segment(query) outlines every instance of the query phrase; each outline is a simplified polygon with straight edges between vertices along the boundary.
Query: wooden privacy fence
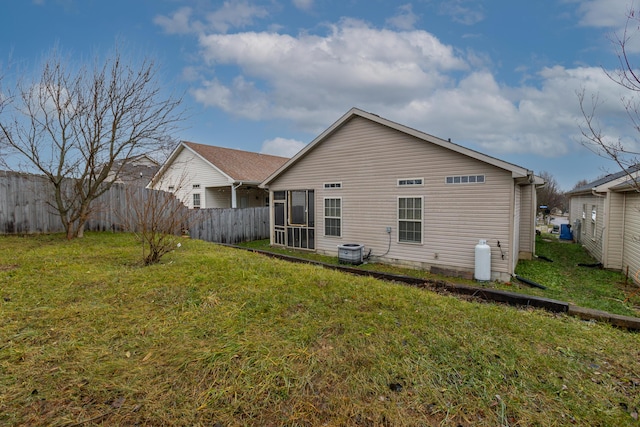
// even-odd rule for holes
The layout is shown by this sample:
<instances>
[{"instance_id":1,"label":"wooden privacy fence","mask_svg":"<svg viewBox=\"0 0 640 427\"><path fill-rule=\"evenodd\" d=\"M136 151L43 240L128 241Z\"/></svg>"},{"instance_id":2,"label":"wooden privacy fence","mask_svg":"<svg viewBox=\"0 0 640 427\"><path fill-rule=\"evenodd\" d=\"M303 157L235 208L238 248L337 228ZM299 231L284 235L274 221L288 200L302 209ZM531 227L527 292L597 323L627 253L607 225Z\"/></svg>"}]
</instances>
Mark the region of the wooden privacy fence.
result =
<instances>
[{"instance_id":1,"label":"wooden privacy fence","mask_svg":"<svg viewBox=\"0 0 640 427\"><path fill-rule=\"evenodd\" d=\"M0 234L18 234L55 233L64 231L59 215L53 206L54 200L51 184L42 176L0 171ZM191 237L211 242L232 244L247 241L269 238L269 207L240 209L203 209L193 212L190 222L186 226ZM126 231L135 212L130 200L137 200L143 203L154 190L129 187L121 184L117 184L93 202L94 213L84 228L88 231ZM163 192L162 197L174 198L173 194Z\"/></svg>"},{"instance_id":2,"label":"wooden privacy fence","mask_svg":"<svg viewBox=\"0 0 640 427\"><path fill-rule=\"evenodd\" d=\"M269 207L255 207L253 208L231 209L202 209L194 216L189 229L189 233L192 238L213 242L222 243L233 244L245 241L251 241L269 238Z\"/></svg>"}]
</instances>

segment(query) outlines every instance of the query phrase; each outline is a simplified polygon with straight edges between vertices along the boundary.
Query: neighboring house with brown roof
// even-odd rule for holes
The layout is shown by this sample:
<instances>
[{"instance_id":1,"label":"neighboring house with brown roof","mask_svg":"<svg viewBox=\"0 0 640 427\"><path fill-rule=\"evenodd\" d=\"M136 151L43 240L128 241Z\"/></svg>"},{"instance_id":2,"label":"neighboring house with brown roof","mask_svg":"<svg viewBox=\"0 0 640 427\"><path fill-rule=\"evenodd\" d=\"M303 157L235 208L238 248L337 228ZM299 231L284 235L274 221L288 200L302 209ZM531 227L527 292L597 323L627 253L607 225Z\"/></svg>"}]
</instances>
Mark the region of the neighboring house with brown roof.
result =
<instances>
[{"instance_id":1,"label":"neighboring house with brown roof","mask_svg":"<svg viewBox=\"0 0 640 427\"><path fill-rule=\"evenodd\" d=\"M640 194L634 181L640 180L640 164L595 180L568 192L567 195L570 200L570 219L574 240L583 245L594 258L603 264L604 268L624 271L628 268L633 277L640 271Z\"/></svg>"},{"instance_id":2,"label":"neighboring house with brown roof","mask_svg":"<svg viewBox=\"0 0 640 427\"><path fill-rule=\"evenodd\" d=\"M176 148L148 185L149 188L173 192L190 208L238 208L268 206L268 192L258 187L263 180L286 162L288 158L233 149L182 141Z\"/></svg>"},{"instance_id":3,"label":"neighboring house with brown roof","mask_svg":"<svg viewBox=\"0 0 640 427\"><path fill-rule=\"evenodd\" d=\"M354 108L344 115L262 183L261 187L269 189L271 196L271 244L309 250L334 256L339 254L339 248L364 245L364 255L370 255L372 260L421 268L451 274L468 275L474 272L476 247L480 240L486 240L491 252L490 275L492 280L510 280L519 259L532 257L535 251L536 186L544 183L533 171L495 158Z\"/></svg>"}]
</instances>

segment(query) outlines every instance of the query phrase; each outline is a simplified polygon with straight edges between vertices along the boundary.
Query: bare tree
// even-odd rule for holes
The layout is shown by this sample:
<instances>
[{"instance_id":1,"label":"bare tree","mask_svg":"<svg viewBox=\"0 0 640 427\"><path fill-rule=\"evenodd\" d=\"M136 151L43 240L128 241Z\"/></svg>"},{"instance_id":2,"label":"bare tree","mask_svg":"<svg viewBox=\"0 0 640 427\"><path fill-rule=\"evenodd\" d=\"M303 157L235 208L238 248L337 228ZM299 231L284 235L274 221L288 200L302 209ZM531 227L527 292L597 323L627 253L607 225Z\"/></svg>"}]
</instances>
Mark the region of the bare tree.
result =
<instances>
[{"instance_id":1,"label":"bare tree","mask_svg":"<svg viewBox=\"0 0 640 427\"><path fill-rule=\"evenodd\" d=\"M585 120L584 124L581 128L581 132L584 138L582 144L598 155L615 162L621 170L626 172L630 180L636 188L640 191L640 183L635 172L639 163L640 151L633 146L637 144L637 139L631 144L625 144L621 139L604 134L596 118L597 109L602 103L597 93L592 95L587 101L584 90L577 94L582 114ZM635 9L631 8L627 15L626 23L621 35L616 34L612 40L616 48L619 66L615 71L603 70L611 80L627 91L627 95L621 97L621 102L626 112L630 124L636 132L640 132L640 102L638 98L640 91L640 76L636 67L631 60L631 40L633 35L640 31L640 17Z\"/></svg>"},{"instance_id":2,"label":"bare tree","mask_svg":"<svg viewBox=\"0 0 640 427\"><path fill-rule=\"evenodd\" d=\"M169 140L178 123L183 119L179 108L183 99L164 95L157 78L156 64L151 60L145 58L139 62L126 62L117 49L104 60L96 59L90 65L84 64L74 68L71 62L55 50L45 59L33 78L22 78L17 81L14 89L6 90L0 99L0 143L24 161L17 168L26 167L45 176L52 187L55 201L52 206L58 211L68 239L82 237L85 224L93 213L92 201L108 190L118 177L128 158L149 151L156 151Z\"/></svg>"},{"instance_id":3,"label":"bare tree","mask_svg":"<svg viewBox=\"0 0 640 427\"><path fill-rule=\"evenodd\" d=\"M560 190L558 183L551 173L544 171L540 173L540 177L545 180L545 185L537 188L537 199L540 204L548 206L549 209L559 208L563 211L566 210L567 204L565 193Z\"/></svg>"},{"instance_id":4,"label":"bare tree","mask_svg":"<svg viewBox=\"0 0 640 427\"><path fill-rule=\"evenodd\" d=\"M585 179L581 179L573 186L572 190L575 190L581 187L587 186L586 185L590 182Z\"/></svg>"}]
</instances>

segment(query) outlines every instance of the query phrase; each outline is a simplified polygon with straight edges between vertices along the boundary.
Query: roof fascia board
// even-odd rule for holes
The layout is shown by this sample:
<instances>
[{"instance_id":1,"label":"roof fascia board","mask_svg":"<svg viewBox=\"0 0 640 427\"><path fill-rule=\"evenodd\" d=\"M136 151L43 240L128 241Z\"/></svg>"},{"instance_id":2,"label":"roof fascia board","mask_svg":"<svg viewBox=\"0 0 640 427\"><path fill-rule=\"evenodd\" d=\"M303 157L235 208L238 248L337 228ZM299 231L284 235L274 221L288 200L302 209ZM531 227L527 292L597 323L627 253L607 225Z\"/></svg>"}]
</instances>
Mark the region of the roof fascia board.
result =
<instances>
[{"instance_id":1,"label":"roof fascia board","mask_svg":"<svg viewBox=\"0 0 640 427\"><path fill-rule=\"evenodd\" d=\"M333 133L345 122L353 116L355 108L352 108L329 127L308 144L294 156L274 172L261 183L259 187L265 188L276 178L283 172L300 159L305 156L318 144Z\"/></svg>"},{"instance_id":2,"label":"roof fascia board","mask_svg":"<svg viewBox=\"0 0 640 427\"><path fill-rule=\"evenodd\" d=\"M164 174L169 167L173 162L179 153L184 147L183 142L180 142L174 149L167 159L152 178L146 188L153 188Z\"/></svg>"},{"instance_id":3,"label":"roof fascia board","mask_svg":"<svg viewBox=\"0 0 640 427\"><path fill-rule=\"evenodd\" d=\"M226 178L230 185L236 182L238 181L236 180L224 172L220 169L214 164L208 160L199 153L190 147L186 144L183 144L185 148L202 160L223 176Z\"/></svg>"}]
</instances>

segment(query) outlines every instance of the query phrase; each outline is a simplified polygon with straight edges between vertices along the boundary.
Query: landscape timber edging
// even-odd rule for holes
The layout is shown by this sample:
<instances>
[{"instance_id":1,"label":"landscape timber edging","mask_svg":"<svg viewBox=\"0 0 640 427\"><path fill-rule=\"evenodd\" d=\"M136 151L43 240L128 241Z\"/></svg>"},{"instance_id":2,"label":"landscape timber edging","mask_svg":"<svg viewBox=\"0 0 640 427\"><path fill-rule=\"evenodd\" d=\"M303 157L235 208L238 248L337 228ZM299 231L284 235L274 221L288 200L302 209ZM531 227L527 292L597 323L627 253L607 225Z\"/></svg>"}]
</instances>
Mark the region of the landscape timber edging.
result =
<instances>
[{"instance_id":1,"label":"landscape timber edging","mask_svg":"<svg viewBox=\"0 0 640 427\"><path fill-rule=\"evenodd\" d=\"M454 284L439 280L432 280L361 269L342 265L329 264L322 262L256 249L232 245L226 245L237 248L292 262L318 265L327 268L346 272L357 275L373 277L378 279L402 283L423 288L429 288L446 291L453 294L466 295L488 301L503 303L514 306L539 308L554 313L566 313L584 320L606 322L618 327L634 330L640 330L640 318L613 314L607 312L575 306L566 302L547 298L494 289L460 284Z\"/></svg>"}]
</instances>

